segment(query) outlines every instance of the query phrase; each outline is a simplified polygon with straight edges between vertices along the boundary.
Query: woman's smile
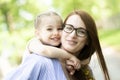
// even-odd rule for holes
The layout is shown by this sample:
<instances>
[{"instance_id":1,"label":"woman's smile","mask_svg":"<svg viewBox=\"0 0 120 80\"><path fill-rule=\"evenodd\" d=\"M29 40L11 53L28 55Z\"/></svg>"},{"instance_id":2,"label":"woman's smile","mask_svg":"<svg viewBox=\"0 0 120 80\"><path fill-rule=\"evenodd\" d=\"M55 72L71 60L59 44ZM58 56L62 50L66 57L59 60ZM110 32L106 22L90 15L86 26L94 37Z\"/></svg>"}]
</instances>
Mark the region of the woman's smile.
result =
<instances>
[{"instance_id":1,"label":"woman's smile","mask_svg":"<svg viewBox=\"0 0 120 80\"><path fill-rule=\"evenodd\" d=\"M76 45L78 43L76 41L72 40L67 40L67 43L71 45Z\"/></svg>"}]
</instances>

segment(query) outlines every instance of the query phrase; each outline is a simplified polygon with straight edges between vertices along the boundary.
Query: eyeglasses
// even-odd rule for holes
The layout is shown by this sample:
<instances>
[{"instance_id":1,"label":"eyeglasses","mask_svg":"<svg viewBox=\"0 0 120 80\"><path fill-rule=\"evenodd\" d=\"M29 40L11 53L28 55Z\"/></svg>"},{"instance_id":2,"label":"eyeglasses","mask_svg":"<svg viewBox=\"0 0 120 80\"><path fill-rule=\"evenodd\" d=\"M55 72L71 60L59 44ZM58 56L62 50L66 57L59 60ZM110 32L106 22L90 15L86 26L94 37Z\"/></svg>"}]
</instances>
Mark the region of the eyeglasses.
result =
<instances>
[{"instance_id":1,"label":"eyeglasses","mask_svg":"<svg viewBox=\"0 0 120 80\"><path fill-rule=\"evenodd\" d=\"M87 31L83 28L74 28L74 26L70 24L66 24L65 23L64 28L63 30L68 33L72 33L75 29L76 33L76 35L80 37L84 37L87 36Z\"/></svg>"}]
</instances>

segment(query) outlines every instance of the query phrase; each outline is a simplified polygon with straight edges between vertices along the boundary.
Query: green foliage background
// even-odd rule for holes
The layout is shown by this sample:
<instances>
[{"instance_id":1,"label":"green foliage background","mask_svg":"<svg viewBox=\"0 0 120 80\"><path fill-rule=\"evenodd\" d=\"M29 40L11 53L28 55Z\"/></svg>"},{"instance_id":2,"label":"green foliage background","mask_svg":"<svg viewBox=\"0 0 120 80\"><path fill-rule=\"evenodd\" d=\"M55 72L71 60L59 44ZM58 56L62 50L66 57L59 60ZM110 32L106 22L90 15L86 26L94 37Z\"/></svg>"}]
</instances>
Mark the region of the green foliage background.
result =
<instances>
[{"instance_id":1,"label":"green foliage background","mask_svg":"<svg viewBox=\"0 0 120 80\"><path fill-rule=\"evenodd\" d=\"M54 10L60 14L63 18L64 19L67 14L72 11L76 9L81 9L87 11L96 21L96 22L101 20L104 19L111 17L115 15L119 15L120 13L120 4L119 6L120 0L80 0L1 0L0 3L0 56L3 57L3 56L9 59L10 63L16 65L14 64L18 64L21 62L21 58L26 47L26 45L30 38L34 36L34 19L36 15L42 12L49 10ZM105 44L115 46L113 47L119 48L120 33L119 28L113 30L113 28L109 29L110 30L105 29L105 30L101 30L99 31L100 37L101 42ZM102 26L102 29L104 29L105 26Z\"/></svg>"}]
</instances>

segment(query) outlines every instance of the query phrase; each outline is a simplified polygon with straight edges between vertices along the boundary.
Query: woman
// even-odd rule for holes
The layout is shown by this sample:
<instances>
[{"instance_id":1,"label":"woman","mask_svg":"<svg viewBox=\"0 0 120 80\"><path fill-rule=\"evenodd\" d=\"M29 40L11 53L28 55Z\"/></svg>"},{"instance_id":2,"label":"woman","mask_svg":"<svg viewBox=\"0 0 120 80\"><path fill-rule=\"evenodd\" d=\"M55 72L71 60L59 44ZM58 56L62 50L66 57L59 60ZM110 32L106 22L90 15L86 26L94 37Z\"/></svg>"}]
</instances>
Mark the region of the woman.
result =
<instances>
[{"instance_id":1,"label":"woman","mask_svg":"<svg viewBox=\"0 0 120 80\"><path fill-rule=\"evenodd\" d=\"M101 48L97 32L96 25L92 17L87 13L83 11L77 10L78 11L74 11L70 13L67 17L64 22L64 28L62 33L61 42L61 48L70 53L76 56L79 60L84 61L82 60L90 59L92 55L96 52L96 53L98 57L98 59L102 68L103 73L104 75L104 79L106 80L110 80L108 72L106 65ZM88 65L81 65L83 66L79 69L81 70L76 70L74 74L72 75L67 74L71 80L87 80L91 79L92 80L94 79L92 73L91 75L90 69ZM82 64L84 64L83 62Z\"/></svg>"},{"instance_id":2,"label":"woman","mask_svg":"<svg viewBox=\"0 0 120 80\"><path fill-rule=\"evenodd\" d=\"M81 60L82 60L86 59L90 57L96 52L97 52L97 55L100 62L100 64L102 67L102 68L104 75L105 80L110 80L107 68L105 62L101 48L97 33L96 25L94 21L91 16L87 13L83 11L75 11L71 13L70 13L65 20L64 25L65 25L62 35L61 44L62 42L62 48L68 51L69 52L74 53L74 55L75 55ZM79 76L80 71L76 71L74 75L73 74L73 78L77 78L75 79L78 80L82 78L80 77ZM82 71L82 68L81 69Z\"/></svg>"}]
</instances>

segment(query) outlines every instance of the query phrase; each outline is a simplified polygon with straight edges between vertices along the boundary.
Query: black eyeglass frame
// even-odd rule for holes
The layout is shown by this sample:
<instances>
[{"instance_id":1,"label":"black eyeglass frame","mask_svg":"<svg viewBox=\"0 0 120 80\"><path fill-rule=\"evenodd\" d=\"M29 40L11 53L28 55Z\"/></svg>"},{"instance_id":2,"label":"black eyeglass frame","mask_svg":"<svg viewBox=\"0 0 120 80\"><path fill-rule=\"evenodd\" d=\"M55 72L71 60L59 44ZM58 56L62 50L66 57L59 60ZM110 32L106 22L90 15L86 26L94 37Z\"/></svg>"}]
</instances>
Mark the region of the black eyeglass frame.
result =
<instances>
[{"instance_id":1,"label":"black eyeglass frame","mask_svg":"<svg viewBox=\"0 0 120 80\"><path fill-rule=\"evenodd\" d=\"M75 30L76 35L80 37L84 37L87 36L88 32L86 29L82 28L74 28L74 26L70 24L64 24L63 27L64 25L63 31L65 31L67 33L71 33ZM65 30L65 26L67 25L72 27L72 30L68 32L68 31ZM78 31L77 33L78 30L84 31L84 33L82 32L80 32L84 35L78 35Z\"/></svg>"}]
</instances>

